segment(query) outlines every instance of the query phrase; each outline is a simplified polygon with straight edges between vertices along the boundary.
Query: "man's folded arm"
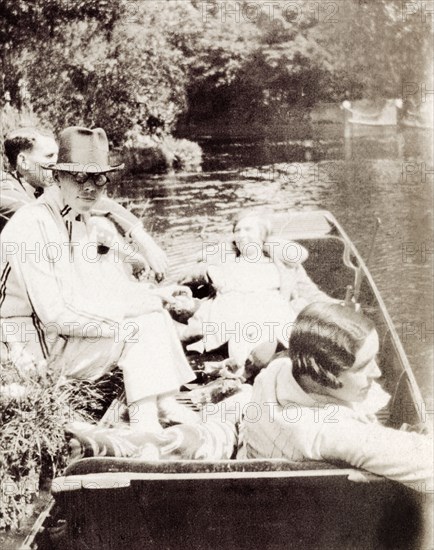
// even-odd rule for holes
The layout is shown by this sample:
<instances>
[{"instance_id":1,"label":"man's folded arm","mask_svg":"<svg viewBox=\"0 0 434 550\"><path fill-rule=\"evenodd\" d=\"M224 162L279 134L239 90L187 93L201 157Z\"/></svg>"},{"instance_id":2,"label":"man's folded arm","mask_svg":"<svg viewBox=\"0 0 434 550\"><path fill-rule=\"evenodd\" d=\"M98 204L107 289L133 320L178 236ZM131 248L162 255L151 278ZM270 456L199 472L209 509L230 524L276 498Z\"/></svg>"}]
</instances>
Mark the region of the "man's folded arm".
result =
<instances>
[{"instance_id":1,"label":"man's folded arm","mask_svg":"<svg viewBox=\"0 0 434 550\"><path fill-rule=\"evenodd\" d=\"M99 201L96 207L92 210L92 214L99 216L106 216L113 222L118 229L121 235L138 247L138 252L143 256L155 273L165 275L168 268L168 263L167 256L151 236L146 232L140 219L116 201L107 197L102 197Z\"/></svg>"}]
</instances>

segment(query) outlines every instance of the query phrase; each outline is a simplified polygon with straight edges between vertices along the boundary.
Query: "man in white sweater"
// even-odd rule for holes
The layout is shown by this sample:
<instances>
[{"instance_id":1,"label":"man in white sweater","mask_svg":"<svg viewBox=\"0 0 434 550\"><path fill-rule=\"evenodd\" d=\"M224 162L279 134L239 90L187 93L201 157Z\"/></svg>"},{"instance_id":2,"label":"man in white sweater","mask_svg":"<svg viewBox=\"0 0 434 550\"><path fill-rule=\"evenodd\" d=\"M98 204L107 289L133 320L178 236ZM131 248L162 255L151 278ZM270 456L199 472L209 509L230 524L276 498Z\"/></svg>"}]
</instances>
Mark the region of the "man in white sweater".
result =
<instances>
[{"instance_id":1,"label":"man in white sweater","mask_svg":"<svg viewBox=\"0 0 434 550\"><path fill-rule=\"evenodd\" d=\"M98 204L108 179L106 174L120 168L108 163L108 139L102 129L91 130L72 126L61 133L58 162L44 168L51 168L57 183L45 191L39 199L24 206L15 213L2 232L0 303L2 313L1 326L1 340L8 346L19 344L35 363L45 359L50 368L61 369L66 376L95 380L117 364L123 369L126 393L133 427L141 430L160 431L158 413L178 421L196 421L193 413L177 404L173 396L180 386L194 378L168 314L163 308L163 301L171 301L171 288L152 288L146 283L134 281L125 276L125 266L116 256L116 250L102 256L98 252L97 232L90 215Z\"/></svg>"},{"instance_id":2,"label":"man in white sweater","mask_svg":"<svg viewBox=\"0 0 434 550\"><path fill-rule=\"evenodd\" d=\"M0 173L0 231L18 209L36 200L48 188L53 184L51 170L44 169L42 165L50 165L57 161L59 149L53 134L49 131L33 127L23 127L10 132L6 137L4 144L5 154L9 164L9 171ZM166 255L145 230L141 221L133 214L116 201L103 195L93 209L92 214L96 219L107 218L116 225L116 229L129 241L133 243L160 280L164 277L168 264Z\"/></svg>"}]
</instances>

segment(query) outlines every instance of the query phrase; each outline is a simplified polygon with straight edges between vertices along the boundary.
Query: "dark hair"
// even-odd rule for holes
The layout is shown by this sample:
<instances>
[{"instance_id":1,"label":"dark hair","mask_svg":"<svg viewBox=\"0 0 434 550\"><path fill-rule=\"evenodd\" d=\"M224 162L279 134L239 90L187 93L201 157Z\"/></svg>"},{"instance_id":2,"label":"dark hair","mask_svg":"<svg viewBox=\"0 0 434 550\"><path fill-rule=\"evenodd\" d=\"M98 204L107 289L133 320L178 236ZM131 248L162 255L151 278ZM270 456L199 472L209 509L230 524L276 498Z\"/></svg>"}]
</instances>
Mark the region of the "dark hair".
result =
<instances>
[{"instance_id":1,"label":"dark hair","mask_svg":"<svg viewBox=\"0 0 434 550\"><path fill-rule=\"evenodd\" d=\"M17 165L17 158L20 153L24 151L31 151L35 144L36 139L41 136L55 137L51 131L34 127L24 127L11 131L6 137L4 144L4 148L5 154L12 169L16 169Z\"/></svg>"},{"instance_id":2,"label":"dark hair","mask_svg":"<svg viewBox=\"0 0 434 550\"><path fill-rule=\"evenodd\" d=\"M375 328L374 323L362 314L356 312L350 307L343 306L339 304L317 302L309 305L302 310L296 320L289 339L289 356L292 361L294 378L298 383L302 375L309 375L311 379L324 386L336 389L342 386L338 378L341 372L352 367L355 360L355 356L367 337Z\"/></svg>"}]
</instances>

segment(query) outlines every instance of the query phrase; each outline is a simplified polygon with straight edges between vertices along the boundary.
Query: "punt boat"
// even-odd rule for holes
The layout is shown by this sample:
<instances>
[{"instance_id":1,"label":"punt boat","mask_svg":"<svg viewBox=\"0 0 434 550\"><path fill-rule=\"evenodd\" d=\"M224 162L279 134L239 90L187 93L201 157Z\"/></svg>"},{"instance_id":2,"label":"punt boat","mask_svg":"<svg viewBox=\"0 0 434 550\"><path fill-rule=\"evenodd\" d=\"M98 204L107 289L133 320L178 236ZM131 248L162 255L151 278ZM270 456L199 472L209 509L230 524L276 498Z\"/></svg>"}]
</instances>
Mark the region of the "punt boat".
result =
<instances>
[{"instance_id":1,"label":"punt boat","mask_svg":"<svg viewBox=\"0 0 434 550\"><path fill-rule=\"evenodd\" d=\"M53 481L53 504L39 518L22 548L54 549L177 549L223 550L236 549L407 549L426 548L427 495L381 477L365 474L365 482L360 482L360 470L319 462L293 462L285 460L243 460L156 462L124 458L96 457L77 460L69 466L62 477ZM389 406L381 412L381 423L398 429L403 423L416 424L423 420L422 397L403 347L368 268L348 236L332 214L326 211L309 211L274 215L274 232L282 238L299 241L310 253L305 265L308 273L323 291L336 298L357 301L364 313L374 320L380 336L380 365L383 375L380 382L392 396Z\"/></svg>"}]
</instances>

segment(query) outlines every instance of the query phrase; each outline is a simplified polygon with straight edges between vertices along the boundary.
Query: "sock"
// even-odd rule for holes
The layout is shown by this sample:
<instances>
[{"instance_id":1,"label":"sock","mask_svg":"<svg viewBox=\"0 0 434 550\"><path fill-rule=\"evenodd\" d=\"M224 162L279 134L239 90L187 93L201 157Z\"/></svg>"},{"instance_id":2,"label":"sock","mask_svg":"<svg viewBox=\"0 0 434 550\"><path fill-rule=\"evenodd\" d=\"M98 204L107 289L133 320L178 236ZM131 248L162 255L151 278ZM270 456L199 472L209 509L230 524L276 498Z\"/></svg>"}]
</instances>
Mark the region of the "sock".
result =
<instances>
[{"instance_id":1,"label":"sock","mask_svg":"<svg viewBox=\"0 0 434 550\"><path fill-rule=\"evenodd\" d=\"M150 396L134 402L129 405L130 428L136 431L144 431L158 433L163 429L159 422L158 418L157 397L155 396Z\"/></svg>"}]
</instances>

